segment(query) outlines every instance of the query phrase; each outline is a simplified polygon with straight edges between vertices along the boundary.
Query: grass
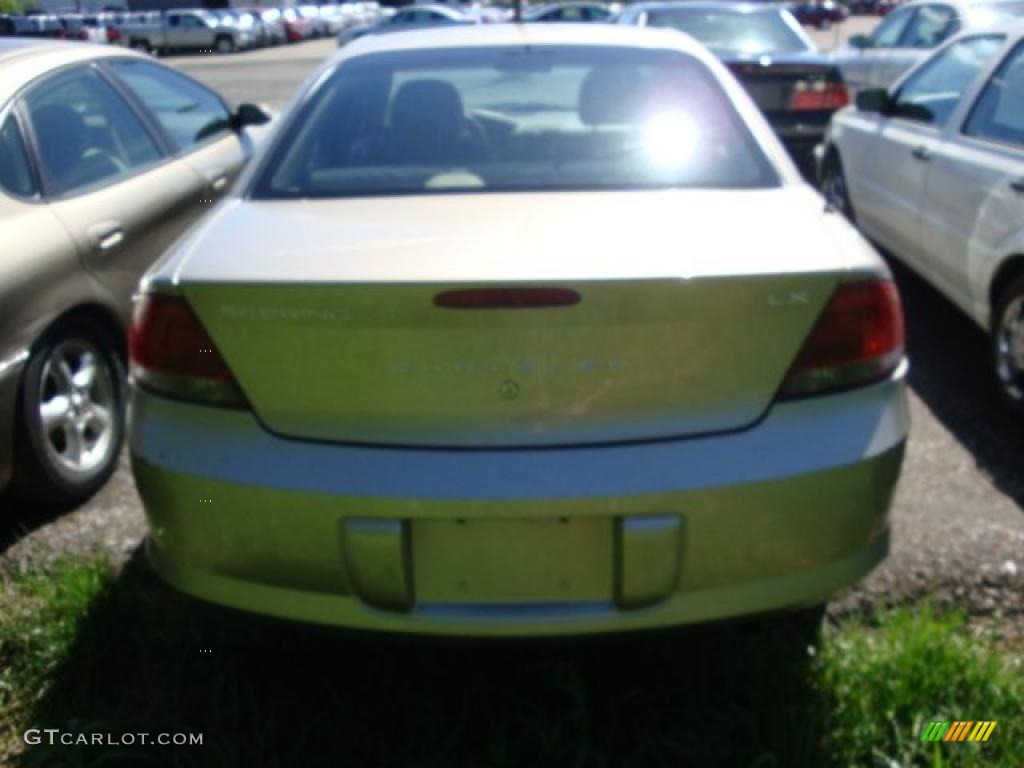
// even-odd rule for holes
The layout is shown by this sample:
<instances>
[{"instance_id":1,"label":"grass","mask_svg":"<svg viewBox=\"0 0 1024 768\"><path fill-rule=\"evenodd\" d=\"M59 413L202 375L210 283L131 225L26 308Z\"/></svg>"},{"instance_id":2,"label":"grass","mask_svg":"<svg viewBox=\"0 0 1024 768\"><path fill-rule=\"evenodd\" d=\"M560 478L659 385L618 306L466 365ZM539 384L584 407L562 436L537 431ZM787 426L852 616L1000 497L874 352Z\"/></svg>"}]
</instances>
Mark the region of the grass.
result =
<instances>
[{"instance_id":1,"label":"grass","mask_svg":"<svg viewBox=\"0 0 1024 768\"><path fill-rule=\"evenodd\" d=\"M601 640L512 643L439 642L347 634L260 620L203 606L162 588L138 561L117 573L101 560L61 562L45 572L12 577L0 585L0 754L23 766L154 765L187 766L560 766L850 766L1018 766L1024 763L1024 676L1019 655L997 636L973 631L959 615L903 610L829 627L811 653L798 626L767 623ZM57 728L74 733L203 733L202 747L21 746L27 728ZM920 734L932 719L987 719L1000 721L988 743L924 744Z\"/></svg>"}]
</instances>

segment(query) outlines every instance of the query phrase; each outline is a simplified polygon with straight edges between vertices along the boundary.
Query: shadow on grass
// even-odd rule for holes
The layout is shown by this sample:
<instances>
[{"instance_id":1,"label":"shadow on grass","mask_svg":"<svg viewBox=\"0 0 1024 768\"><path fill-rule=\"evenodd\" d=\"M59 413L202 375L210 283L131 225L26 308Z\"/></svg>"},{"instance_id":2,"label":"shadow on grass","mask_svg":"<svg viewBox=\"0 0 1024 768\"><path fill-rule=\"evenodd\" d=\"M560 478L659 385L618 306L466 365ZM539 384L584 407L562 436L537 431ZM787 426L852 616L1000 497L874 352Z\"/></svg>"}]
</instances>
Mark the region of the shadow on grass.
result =
<instances>
[{"instance_id":1,"label":"shadow on grass","mask_svg":"<svg viewBox=\"0 0 1024 768\"><path fill-rule=\"evenodd\" d=\"M23 765L104 765L119 758L129 765L228 766L586 766L736 765L770 767L826 764L821 739L827 710L811 688L805 630L791 624L736 625L696 631L573 641L452 642L347 633L268 621L212 608L176 594L157 583L139 553L90 607L72 648L29 721L38 727L93 732L202 733L202 747L36 746L23 755Z\"/></svg>"},{"instance_id":2,"label":"shadow on grass","mask_svg":"<svg viewBox=\"0 0 1024 768\"><path fill-rule=\"evenodd\" d=\"M42 504L24 499L11 490L0 492L0 509L5 513L0 515L0 556L23 538L38 529L53 522L72 509L73 505Z\"/></svg>"}]
</instances>

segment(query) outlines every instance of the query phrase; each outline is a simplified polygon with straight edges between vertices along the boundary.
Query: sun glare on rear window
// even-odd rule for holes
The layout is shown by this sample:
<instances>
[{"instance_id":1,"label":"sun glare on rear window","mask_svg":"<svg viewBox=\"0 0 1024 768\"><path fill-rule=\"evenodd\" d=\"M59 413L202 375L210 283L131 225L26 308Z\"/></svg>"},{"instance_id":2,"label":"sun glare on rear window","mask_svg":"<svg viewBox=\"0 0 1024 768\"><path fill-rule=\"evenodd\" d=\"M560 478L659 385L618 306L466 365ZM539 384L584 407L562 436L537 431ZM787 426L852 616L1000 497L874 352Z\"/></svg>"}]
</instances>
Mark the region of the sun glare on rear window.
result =
<instances>
[{"instance_id":1,"label":"sun glare on rear window","mask_svg":"<svg viewBox=\"0 0 1024 768\"><path fill-rule=\"evenodd\" d=\"M589 46L540 46L424 50L366 55L342 63L295 114L255 181L254 198L328 197L459 192L577 190L683 187L756 188L778 185L778 177L713 74L697 59L677 51Z\"/></svg>"}]
</instances>

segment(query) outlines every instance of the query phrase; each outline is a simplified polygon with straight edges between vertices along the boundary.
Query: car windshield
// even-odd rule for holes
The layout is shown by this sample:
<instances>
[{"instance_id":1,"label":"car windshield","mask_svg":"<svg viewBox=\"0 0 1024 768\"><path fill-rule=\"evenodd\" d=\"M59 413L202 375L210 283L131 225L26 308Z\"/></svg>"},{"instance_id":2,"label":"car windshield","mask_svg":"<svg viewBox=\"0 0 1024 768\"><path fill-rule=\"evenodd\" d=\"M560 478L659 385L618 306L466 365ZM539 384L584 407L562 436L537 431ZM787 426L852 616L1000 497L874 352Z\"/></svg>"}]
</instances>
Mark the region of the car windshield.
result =
<instances>
[{"instance_id":1,"label":"car windshield","mask_svg":"<svg viewBox=\"0 0 1024 768\"><path fill-rule=\"evenodd\" d=\"M810 49L808 42L780 11L756 11L750 12L735 10L679 7L667 9L655 9L647 12L647 26L675 28L693 37L719 55L739 54L748 55L775 53L803 52Z\"/></svg>"},{"instance_id":2,"label":"car windshield","mask_svg":"<svg viewBox=\"0 0 1024 768\"><path fill-rule=\"evenodd\" d=\"M590 46L519 46L420 50L366 55L343 62L289 121L255 181L251 195L261 198L354 196L464 192L690 187L750 188L778 185L778 176L712 73L696 58L678 51Z\"/></svg>"}]
</instances>

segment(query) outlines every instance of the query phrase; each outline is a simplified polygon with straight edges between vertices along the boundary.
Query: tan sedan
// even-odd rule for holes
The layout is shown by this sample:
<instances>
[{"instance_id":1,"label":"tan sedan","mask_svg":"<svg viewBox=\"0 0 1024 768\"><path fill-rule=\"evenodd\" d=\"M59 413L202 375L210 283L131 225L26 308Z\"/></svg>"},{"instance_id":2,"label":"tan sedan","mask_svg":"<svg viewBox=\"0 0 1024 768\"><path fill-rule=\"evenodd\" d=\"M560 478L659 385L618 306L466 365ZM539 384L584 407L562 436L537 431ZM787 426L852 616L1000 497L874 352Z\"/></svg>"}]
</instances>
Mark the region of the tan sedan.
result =
<instances>
[{"instance_id":1,"label":"tan sedan","mask_svg":"<svg viewBox=\"0 0 1024 768\"><path fill-rule=\"evenodd\" d=\"M0 40L0 489L9 484L33 499L65 502L86 496L99 487L114 469L124 433L124 347L131 295L140 276L182 231L225 192L249 155L252 138L244 127L268 121L266 113L248 104L233 112L216 93L189 78L142 55L114 48L52 42Z\"/></svg>"}]
</instances>

